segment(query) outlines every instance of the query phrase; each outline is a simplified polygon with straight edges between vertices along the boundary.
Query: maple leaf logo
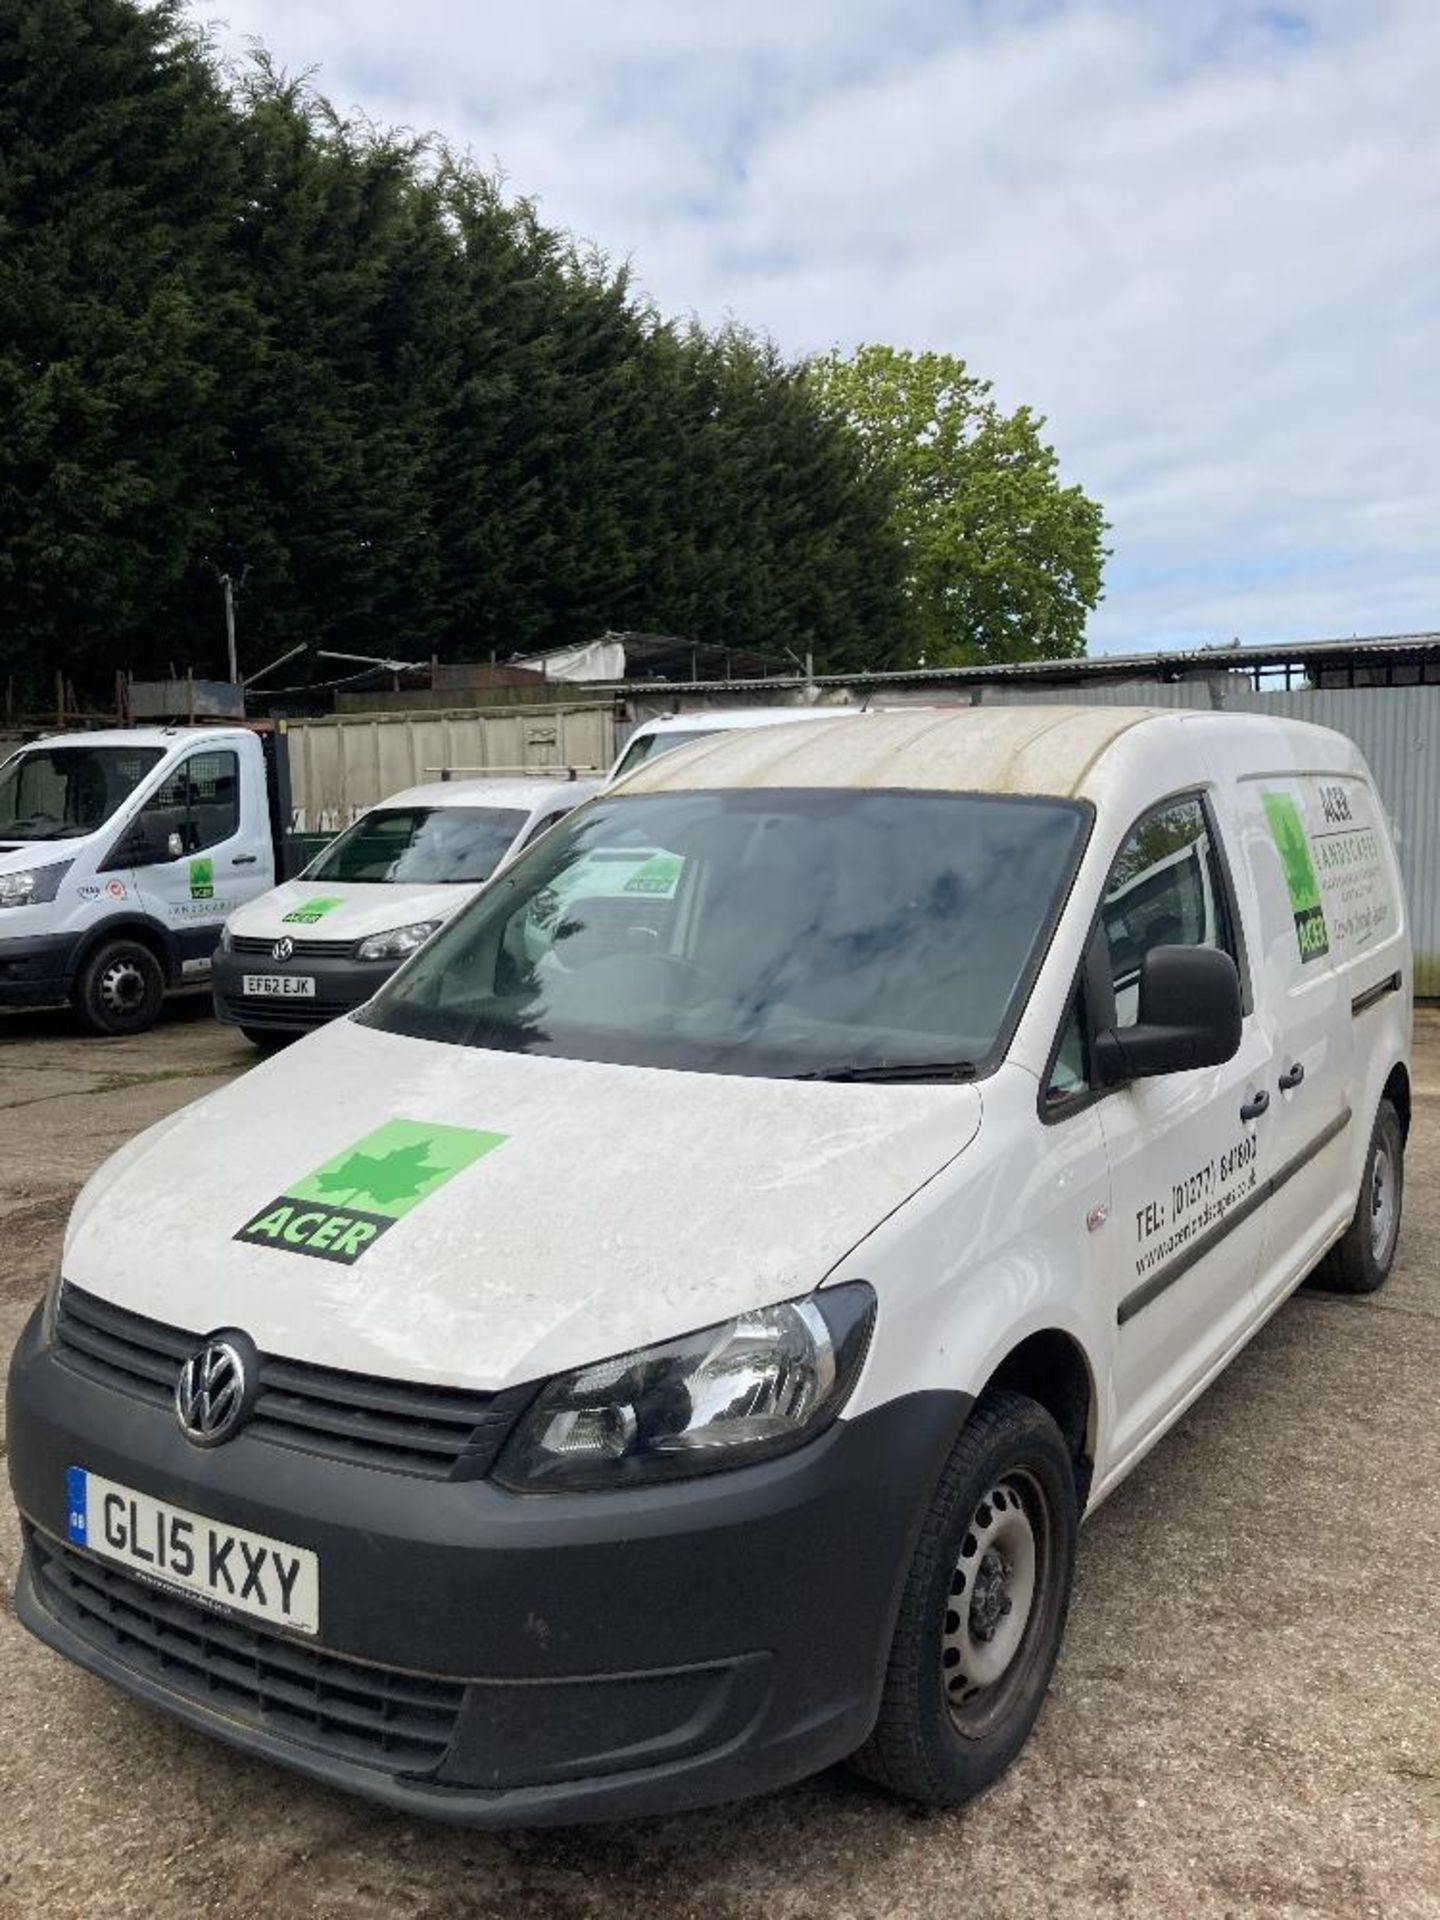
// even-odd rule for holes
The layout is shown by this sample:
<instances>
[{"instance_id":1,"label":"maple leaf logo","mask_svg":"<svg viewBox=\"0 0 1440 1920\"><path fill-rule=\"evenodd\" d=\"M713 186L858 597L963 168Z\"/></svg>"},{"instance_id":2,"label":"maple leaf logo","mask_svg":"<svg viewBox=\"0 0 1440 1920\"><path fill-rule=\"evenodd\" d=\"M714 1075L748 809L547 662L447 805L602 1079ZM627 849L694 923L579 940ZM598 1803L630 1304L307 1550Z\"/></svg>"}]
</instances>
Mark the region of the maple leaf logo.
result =
<instances>
[{"instance_id":1,"label":"maple leaf logo","mask_svg":"<svg viewBox=\"0 0 1440 1920\"><path fill-rule=\"evenodd\" d=\"M352 1152L338 1166L317 1176L314 1184L327 1195L351 1205L360 1205L362 1197L371 1200L380 1211L395 1201L415 1199L431 1181L447 1170L430 1162L428 1145L422 1141L375 1156L358 1151Z\"/></svg>"}]
</instances>

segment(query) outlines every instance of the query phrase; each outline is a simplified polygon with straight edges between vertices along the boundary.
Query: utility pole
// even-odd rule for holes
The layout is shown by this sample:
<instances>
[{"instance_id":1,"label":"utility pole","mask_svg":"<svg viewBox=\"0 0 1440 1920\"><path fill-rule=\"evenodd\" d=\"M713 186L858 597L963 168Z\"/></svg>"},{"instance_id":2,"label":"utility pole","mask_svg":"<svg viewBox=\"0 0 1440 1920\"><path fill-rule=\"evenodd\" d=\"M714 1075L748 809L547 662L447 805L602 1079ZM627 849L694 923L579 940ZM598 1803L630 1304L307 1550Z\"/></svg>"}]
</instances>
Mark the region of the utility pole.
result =
<instances>
[{"instance_id":1,"label":"utility pole","mask_svg":"<svg viewBox=\"0 0 1440 1920\"><path fill-rule=\"evenodd\" d=\"M214 569L223 593L226 627L229 683L233 685L239 684L238 658L236 638L234 601L237 594L243 591L250 568L247 562L237 579L228 571L220 572L218 568Z\"/></svg>"},{"instance_id":2,"label":"utility pole","mask_svg":"<svg viewBox=\"0 0 1440 1920\"><path fill-rule=\"evenodd\" d=\"M239 681L235 627L233 585L231 573L227 572L219 576L224 598L227 637L229 680L232 685Z\"/></svg>"}]
</instances>

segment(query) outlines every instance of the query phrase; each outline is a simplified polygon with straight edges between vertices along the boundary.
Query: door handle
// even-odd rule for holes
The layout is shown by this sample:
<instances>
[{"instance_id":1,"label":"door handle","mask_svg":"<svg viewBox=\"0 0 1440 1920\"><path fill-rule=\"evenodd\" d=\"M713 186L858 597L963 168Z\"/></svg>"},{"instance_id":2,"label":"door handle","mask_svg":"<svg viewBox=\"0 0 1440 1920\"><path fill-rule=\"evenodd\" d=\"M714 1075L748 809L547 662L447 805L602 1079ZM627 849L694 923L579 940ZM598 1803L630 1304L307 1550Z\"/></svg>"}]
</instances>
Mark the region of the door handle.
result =
<instances>
[{"instance_id":1,"label":"door handle","mask_svg":"<svg viewBox=\"0 0 1440 1920\"><path fill-rule=\"evenodd\" d=\"M1240 1107L1240 1117L1242 1121L1250 1121L1263 1115L1268 1109L1270 1098L1268 1091L1262 1088L1256 1092L1254 1096Z\"/></svg>"},{"instance_id":2,"label":"door handle","mask_svg":"<svg viewBox=\"0 0 1440 1920\"><path fill-rule=\"evenodd\" d=\"M1278 1086L1281 1091L1290 1091L1297 1087L1303 1082L1305 1075L1305 1069L1303 1063L1297 1061L1286 1071L1281 1074L1278 1079Z\"/></svg>"},{"instance_id":3,"label":"door handle","mask_svg":"<svg viewBox=\"0 0 1440 1920\"><path fill-rule=\"evenodd\" d=\"M234 866L244 866L257 864L258 856L254 855L242 855L233 857L231 864Z\"/></svg>"}]
</instances>

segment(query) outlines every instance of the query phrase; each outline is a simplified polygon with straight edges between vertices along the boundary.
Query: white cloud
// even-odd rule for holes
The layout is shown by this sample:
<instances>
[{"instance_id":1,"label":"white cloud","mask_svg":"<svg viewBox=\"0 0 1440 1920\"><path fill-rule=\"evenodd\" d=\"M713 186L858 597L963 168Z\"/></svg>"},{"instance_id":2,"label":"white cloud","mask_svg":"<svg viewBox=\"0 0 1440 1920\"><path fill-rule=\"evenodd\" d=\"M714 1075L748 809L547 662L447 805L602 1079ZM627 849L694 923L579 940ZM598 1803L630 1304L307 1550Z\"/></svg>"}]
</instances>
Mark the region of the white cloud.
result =
<instances>
[{"instance_id":1,"label":"white cloud","mask_svg":"<svg viewBox=\"0 0 1440 1920\"><path fill-rule=\"evenodd\" d=\"M1221 0L971 0L738 0L701 6L678 0L532 0L524 10L449 1L228 0L224 46L256 33L292 70L315 65L330 97L382 120L438 129L541 201L544 216L634 263L661 307L766 326L790 352L873 339L960 352L1010 406L1027 402L1046 415L1065 473L1102 499L1114 524L1109 598L1091 628L1095 647L1219 637L1265 638L1440 625L1440 234L1440 149L1434 104L1440 84L1440 12L1426 0L1294 0L1288 9Z\"/></svg>"}]
</instances>

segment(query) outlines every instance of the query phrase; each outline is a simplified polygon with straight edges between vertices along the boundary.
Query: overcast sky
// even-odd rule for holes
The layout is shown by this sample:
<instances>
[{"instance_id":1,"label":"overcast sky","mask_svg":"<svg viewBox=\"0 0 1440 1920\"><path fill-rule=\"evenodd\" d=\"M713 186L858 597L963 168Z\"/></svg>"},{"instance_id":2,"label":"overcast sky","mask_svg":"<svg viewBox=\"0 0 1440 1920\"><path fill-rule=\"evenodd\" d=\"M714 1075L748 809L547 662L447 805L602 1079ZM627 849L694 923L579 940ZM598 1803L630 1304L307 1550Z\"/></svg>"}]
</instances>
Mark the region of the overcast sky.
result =
<instances>
[{"instance_id":1,"label":"overcast sky","mask_svg":"<svg viewBox=\"0 0 1440 1920\"><path fill-rule=\"evenodd\" d=\"M1106 599L1091 625L1091 650L1440 629L1440 0L1328 0L1271 6L1196 0L421 0L218 0L195 8L228 52L256 34L290 70L316 68L321 90L383 122L437 130L539 202L545 219L626 258L662 310L766 328L792 354L872 340L959 353L1009 407L1026 402L1045 416L1065 475L1099 497L1113 523Z\"/></svg>"}]
</instances>

